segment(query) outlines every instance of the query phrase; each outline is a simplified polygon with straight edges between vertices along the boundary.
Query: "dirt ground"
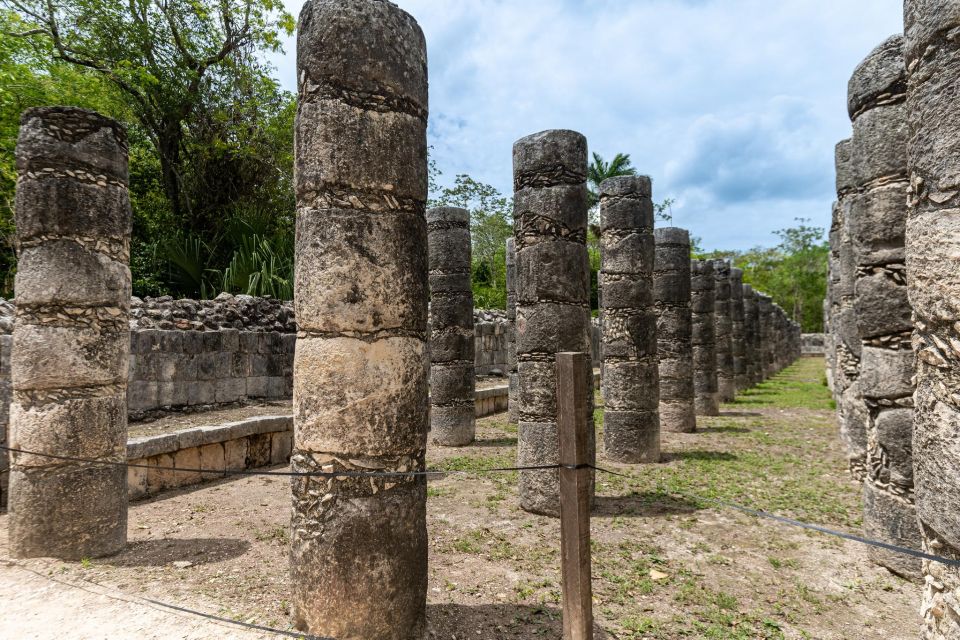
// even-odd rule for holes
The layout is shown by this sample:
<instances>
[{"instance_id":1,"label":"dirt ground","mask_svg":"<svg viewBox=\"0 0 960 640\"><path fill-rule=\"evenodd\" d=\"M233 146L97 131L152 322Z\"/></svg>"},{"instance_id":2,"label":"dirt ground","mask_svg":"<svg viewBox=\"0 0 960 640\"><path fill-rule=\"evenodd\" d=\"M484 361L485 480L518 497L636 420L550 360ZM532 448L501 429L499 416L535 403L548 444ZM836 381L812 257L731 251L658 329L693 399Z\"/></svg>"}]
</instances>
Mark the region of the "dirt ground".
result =
<instances>
[{"instance_id":1,"label":"dirt ground","mask_svg":"<svg viewBox=\"0 0 960 640\"><path fill-rule=\"evenodd\" d=\"M635 467L599 462L632 477L599 476L593 522L593 582L597 638L620 639L714 638L719 639L788 638L895 640L917 637L920 588L871 565L861 545L761 520L684 496L689 493L728 500L849 531L859 531L860 490L848 480L820 359L807 358L725 407L720 417L701 419L697 434L663 434L665 462ZM75 563L7 560L7 515L0 516L0 638L76 638L271 638L280 636L234 629L158 608L144 599L176 604L226 618L283 629L290 629L286 559L290 502L287 479L252 477L220 481L130 505L128 550L113 558ZM515 473L484 476L457 474L429 483L430 576L427 606L431 639L560 638L559 527L555 520L528 515L518 508ZM500 415L478 420L478 441L468 449L430 449L427 460L432 468L468 471L515 463L516 430ZM87 631L98 617L137 631L133 634ZM124 608L109 604L111 596L128 600ZM87 621L69 631L79 616Z\"/></svg>"}]
</instances>

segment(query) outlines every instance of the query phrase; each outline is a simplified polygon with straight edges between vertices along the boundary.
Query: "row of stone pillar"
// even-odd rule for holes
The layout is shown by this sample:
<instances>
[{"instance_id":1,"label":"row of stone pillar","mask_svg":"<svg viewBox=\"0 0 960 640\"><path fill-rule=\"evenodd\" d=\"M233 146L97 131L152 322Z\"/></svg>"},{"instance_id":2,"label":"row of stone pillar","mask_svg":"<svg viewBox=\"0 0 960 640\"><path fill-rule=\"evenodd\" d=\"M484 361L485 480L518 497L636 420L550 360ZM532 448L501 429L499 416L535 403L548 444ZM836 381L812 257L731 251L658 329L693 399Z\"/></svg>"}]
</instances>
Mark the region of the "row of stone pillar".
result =
<instances>
[{"instance_id":1,"label":"row of stone pillar","mask_svg":"<svg viewBox=\"0 0 960 640\"><path fill-rule=\"evenodd\" d=\"M427 575L426 485L423 477L403 474L423 470L430 423L436 443L459 446L473 439L473 346L468 213L457 209L426 210L427 69L424 36L414 19L391 3L368 0L314 0L303 7L298 28L298 111L295 124L296 202L295 310L299 329L294 363L291 545L290 560L293 613L297 627L327 637L401 640L424 637ZM126 527L125 458L130 226L125 135L116 123L91 112L59 108L27 112L18 143L17 233L20 249L13 359L12 447L95 460L84 464L17 453L11 469L11 552L17 556L96 557L122 549ZM695 421L689 237L683 229L654 229L649 179L635 178L603 183L601 201L607 406L606 449L619 460L650 461L659 458L659 419L668 416L668 428L692 431ZM511 314L514 318L519 465L548 466L558 464L555 356L560 351L590 352L590 274L587 250L586 138L573 131L547 131L520 139L514 146L515 253L510 262ZM769 375L793 355L783 352L790 326L763 297L752 315L745 287L742 350L731 345L716 374L736 386L736 353L743 352L743 374ZM520 473L520 503L528 512L558 514L558 473L553 469ZM728 295L720 324L726 334L737 335ZM592 425L593 407L589 402L583 422Z\"/></svg>"},{"instance_id":2,"label":"row of stone pillar","mask_svg":"<svg viewBox=\"0 0 960 640\"><path fill-rule=\"evenodd\" d=\"M908 295L906 266L907 190L909 185L907 159L908 132L907 87L903 37L898 35L885 40L856 68L849 82L848 107L854 135L836 146L838 199L831 223L827 305L827 364L838 411L838 418L853 478L862 484L865 535L889 543L919 550L921 542L914 497L912 437L913 433L914 357L911 345L912 311ZM922 571L919 559L871 547L872 560L905 577L918 580Z\"/></svg>"}]
</instances>

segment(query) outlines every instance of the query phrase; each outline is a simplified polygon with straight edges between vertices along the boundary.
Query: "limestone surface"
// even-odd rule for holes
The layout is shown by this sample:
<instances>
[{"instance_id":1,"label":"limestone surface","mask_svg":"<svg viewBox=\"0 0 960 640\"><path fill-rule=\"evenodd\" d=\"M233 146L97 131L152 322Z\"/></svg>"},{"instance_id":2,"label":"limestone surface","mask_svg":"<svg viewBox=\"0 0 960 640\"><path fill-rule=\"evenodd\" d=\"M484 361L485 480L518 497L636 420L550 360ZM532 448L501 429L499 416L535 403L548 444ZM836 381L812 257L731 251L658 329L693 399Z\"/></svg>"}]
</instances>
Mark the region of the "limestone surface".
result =
<instances>
[{"instance_id":1,"label":"limestone surface","mask_svg":"<svg viewBox=\"0 0 960 640\"><path fill-rule=\"evenodd\" d=\"M601 266L599 275L602 309L604 428L604 449L607 459L627 463L657 462L660 458L659 395L656 332L656 316L653 305L654 222L650 178L630 176L607 179L600 186L600 228Z\"/></svg>"},{"instance_id":2,"label":"limestone surface","mask_svg":"<svg viewBox=\"0 0 960 640\"><path fill-rule=\"evenodd\" d=\"M590 296L590 269L586 245L587 225L587 142L581 134L565 130L549 130L521 138L513 146L514 207L516 254L516 347L518 366L518 466L556 465L559 460L559 438L557 429L556 374L556 353L565 351L591 353ZM556 470L521 471L519 481L520 504L527 512L559 516L559 477ZM592 423L592 397L584 419ZM588 364L582 375L593 377Z\"/></svg>"},{"instance_id":3,"label":"limestone surface","mask_svg":"<svg viewBox=\"0 0 960 640\"><path fill-rule=\"evenodd\" d=\"M697 415L712 416L719 415L719 393L717 371L717 359L715 329L715 296L716 284L713 261L694 259L691 263L691 299L695 405Z\"/></svg>"},{"instance_id":4,"label":"limestone surface","mask_svg":"<svg viewBox=\"0 0 960 640\"><path fill-rule=\"evenodd\" d=\"M426 135L427 107L426 47L423 33L412 17L389 2L370 0L309 0L299 17L297 49L299 102L295 128L295 189L297 200L294 291L298 335L294 364L294 439L290 467L296 472L399 472L423 470L428 426L428 249L425 204L427 188ZM426 632L427 548L425 479L411 476L351 477L300 476L292 481L291 596L296 627L313 634L347 640L421 640Z\"/></svg>"},{"instance_id":5,"label":"limestone surface","mask_svg":"<svg viewBox=\"0 0 960 640\"><path fill-rule=\"evenodd\" d=\"M10 447L25 451L11 453L9 509L10 515L9 549L15 558L49 556L72 560L109 555L120 551L126 544L127 510L126 470L117 464L125 461L127 433L126 391L128 366L131 278L128 266L132 218L127 187L127 135L120 124L94 112L68 107L31 108L23 114L16 153L19 174L15 210L20 259L16 277L16 319L12 340L11 367ZM35 455L44 453L89 459L95 462L74 462Z\"/></svg>"},{"instance_id":6,"label":"limestone surface","mask_svg":"<svg viewBox=\"0 0 960 640\"><path fill-rule=\"evenodd\" d=\"M661 428L669 431L682 432L692 432L696 430L693 372L690 254L689 234L687 230L673 227L655 228L654 299L657 316L657 339L660 385L660 402L659 407Z\"/></svg>"},{"instance_id":7,"label":"limestone surface","mask_svg":"<svg viewBox=\"0 0 960 640\"><path fill-rule=\"evenodd\" d=\"M475 352L471 257L470 212L464 209L449 207L439 207L427 211L431 305L430 323L431 333L430 351L431 355L430 386L431 390L431 440L442 446L464 446L472 442L475 436Z\"/></svg>"}]
</instances>

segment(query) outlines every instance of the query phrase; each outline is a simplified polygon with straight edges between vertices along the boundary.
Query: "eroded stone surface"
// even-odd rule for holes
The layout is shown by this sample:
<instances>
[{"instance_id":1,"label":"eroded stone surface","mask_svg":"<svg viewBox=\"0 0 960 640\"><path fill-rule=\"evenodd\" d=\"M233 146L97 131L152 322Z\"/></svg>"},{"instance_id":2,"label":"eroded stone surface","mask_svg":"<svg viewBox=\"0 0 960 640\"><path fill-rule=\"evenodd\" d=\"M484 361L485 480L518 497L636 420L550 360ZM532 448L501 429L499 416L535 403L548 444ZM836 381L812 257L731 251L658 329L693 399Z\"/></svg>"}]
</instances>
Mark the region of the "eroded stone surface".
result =
<instances>
[{"instance_id":1,"label":"eroded stone surface","mask_svg":"<svg viewBox=\"0 0 960 640\"><path fill-rule=\"evenodd\" d=\"M697 415L712 416L719 415L719 396L715 324L715 298L716 284L713 261L693 260L691 264L691 297L695 406Z\"/></svg>"},{"instance_id":2,"label":"eroded stone surface","mask_svg":"<svg viewBox=\"0 0 960 640\"><path fill-rule=\"evenodd\" d=\"M655 228L654 298L657 315L657 336L660 383L660 422L663 429L679 432L693 432L696 428L694 399L691 297L690 248L689 235L686 230L673 227Z\"/></svg>"},{"instance_id":3,"label":"eroded stone surface","mask_svg":"<svg viewBox=\"0 0 960 640\"><path fill-rule=\"evenodd\" d=\"M656 348L656 318L653 307L652 284L654 255L653 208L649 177L630 177L605 179L600 188L600 225L601 267L599 276L602 310L604 425L604 448L607 459L628 463L657 462L660 458L660 441L658 408L659 394Z\"/></svg>"},{"instance_id":4,"label":"eroded stone surface","mask_svg":"<svg viewBox=\"0 0 960 640\"><path fill-rule=\"evenodd\" d=\"M19 174L16 205L17 240L21 257L16 278L16 321L13 332L10 376L13 391L9 445L24 452L12 452L10 475L10 553L15 557L51 556L71 560L109 555L122 549L126 542L127 470L113 463L126 460L127 420L126 393L130 341L128 323L131 279L128 266L131 214L127 188L127 138L121 125L94 112L64 107L31 109L24 114L16 152ZM87 458L95 462L74 462L35 455L46 453Z\"/></svg>"},{"instance_id":5,"label":"eroded stone surface","mask_svg":"<svg viewBox=\"0 0 960 640\"><path fill-rule=\"evenodd\" d=\"M295 306L299 332L294 363L294 440L290 462L294 470L406 471L423 469L427 430L427 327L428 259L426 218L426 52L423 34L413 18L389 2L313 0L302 8L298 33L298 107L295 148L297 211ZM297 627L314 634L349 640L420 640L425 633L427 539L425 518L426 484L421 477L357 478L299 477L294 483L291 546L292 607ZM446 326L472 321L472 313L446 307L435 312L435 321ZM454 289L458 278L438 278L437 289Z\"/></svg>"}]
</instances>

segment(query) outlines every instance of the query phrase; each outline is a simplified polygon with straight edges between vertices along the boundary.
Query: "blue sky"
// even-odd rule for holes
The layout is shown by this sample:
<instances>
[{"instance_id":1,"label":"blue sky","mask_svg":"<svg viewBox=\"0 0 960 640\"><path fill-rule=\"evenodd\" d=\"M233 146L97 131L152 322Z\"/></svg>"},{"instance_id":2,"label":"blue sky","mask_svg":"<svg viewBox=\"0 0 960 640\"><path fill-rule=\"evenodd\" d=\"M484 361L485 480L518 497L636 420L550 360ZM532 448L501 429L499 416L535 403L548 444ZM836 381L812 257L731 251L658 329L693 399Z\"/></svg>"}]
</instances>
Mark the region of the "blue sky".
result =
<instances>
[{"instance_id":1,"label":"blue sky","mask_svg":"<svg viewBox=\"0 0 960 640\"><path fill-rule=\"evenodd\" d=\"M741 249L778 242L772 231L792 225L796 217L810 218L819 226L828 226L833 190L833 146L851 132L845 108L847 79L859 61L887 36L902 30L902 0L394 0L418 20L427 38L430 82L429 141L445 182L462 172L511 193L511 147L523 135L551 128L575 129L586 135L591 149L608 158L618 152L629 153L639 172L652 176L655 200L674 198L674 225L690 229L706 249ZM273 59L284 87L295 90L295 49L292 37L284 54ZM289 10L297 16L303 0L285 0Z\"/></svg>"}]
</instances>

